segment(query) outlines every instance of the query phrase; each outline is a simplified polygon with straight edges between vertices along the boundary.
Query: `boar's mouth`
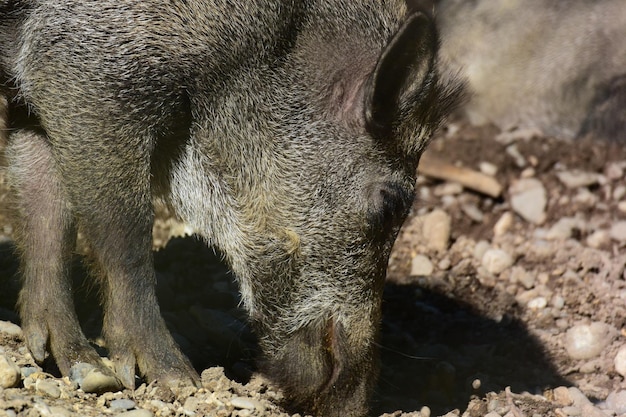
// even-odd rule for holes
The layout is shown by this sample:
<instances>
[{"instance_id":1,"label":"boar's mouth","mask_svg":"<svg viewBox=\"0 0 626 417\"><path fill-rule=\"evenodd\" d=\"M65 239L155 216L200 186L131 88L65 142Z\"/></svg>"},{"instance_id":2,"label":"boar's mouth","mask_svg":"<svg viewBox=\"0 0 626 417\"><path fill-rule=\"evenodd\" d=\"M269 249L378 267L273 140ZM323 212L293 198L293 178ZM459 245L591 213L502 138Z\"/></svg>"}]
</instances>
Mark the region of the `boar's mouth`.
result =
<instances>
[{"instance_id":1,"label":"boar's mouth","mask_svg":"<svg viewBox=\"0 0 626 417\"><path fill-rule=\"evenodd\" d=\"M365 415L368 407L367 400L376 378L377 368L374 339L363 335L373 335L369 328L366 332L348 332L339 318L331 317L320 323L309 325L297 331L280 350L279 354L269 356L264 364L264 372L283 389L290 402L286 407L295 411L327 416Z\"/></svg>"}]
</instances>

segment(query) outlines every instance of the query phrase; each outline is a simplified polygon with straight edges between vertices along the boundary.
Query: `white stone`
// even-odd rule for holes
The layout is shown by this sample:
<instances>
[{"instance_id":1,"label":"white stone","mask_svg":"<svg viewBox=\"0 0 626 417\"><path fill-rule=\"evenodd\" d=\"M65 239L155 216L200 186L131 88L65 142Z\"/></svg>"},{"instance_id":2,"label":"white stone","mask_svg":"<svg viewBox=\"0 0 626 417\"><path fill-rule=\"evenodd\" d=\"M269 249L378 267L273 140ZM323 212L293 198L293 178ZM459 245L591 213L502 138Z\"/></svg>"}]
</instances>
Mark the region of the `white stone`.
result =
<instances>
[{"instance_id":1,"label":"white stone","mask_svg":"<svg viewBox=\"0 0 626 417\"><path fill-rule=\"evenodd\" d=\"M411 266L411 276L429 276L433 273L434 267L432 263L429 258L423 255L419 254L413 258Z\"/></svg>"},{"instance_id":2,"label":"white stone","mask_svg":"<svg viewBox=\"0 0 626 417\"><path fill-rule=\"evenodd\" d=\"M618 201L620 201L625 195L626 197L626 186L624 185L617 185L613 191L612 196L613 200Z\"/></svg>"},{"instance_id":3,"label":"white stone","mask_svg":"<svg viewBox=\"0 0 626 417\"><path fill-rule=\"evenodd\" d=\"M595 173L576 170L557 172L557 176L560 181L568 188L572 188L587 187L599 183L602 179L602 175Z\"/></svg>"},{"instance_id":4,"label":"white stone","mask_svg":"<svg viewBox=\"0 0 626 417\"><path fill-rule=\"evenodd\" d=\"M514 266L511 271L511 281L520 283L526 290L533 288L535 285L535 276L527 271L528 270L518 266Z\"/></svg>"},{"instance_id":5,"label":"white stone","mask_svg":"<svg viewBox=\"0 0 626 417\"><path fill-rule=\"evenodd\" d=\"M610 236L608 231L604 230L598 230L590 234L586 239L586 243L589 247L594 248L598 248L604 245L607 245L610 241Z\"/></svg>"},{"instance_id":6,"label":"white stone","mask_svg":"<svg viewBox=\"0 0 626 417\"><path fill-rule=\"evenodd\" d=\"M548 303L545 297L540 296L533 299L528 302L527 307L532 310L539 310L544 309L547 305Z\"/></svg>"},{"instance_id":7,"label":"white stone","mask_svg":"<svg viewBox=\"0 0 626 417\"><path fill-rule=\"evenodd\" d=\"M509 145L505 150L505 151L508 155L512 157L516 165L520 168L522 168L526 167L527 163L526 159L524 157L519 151L519 150L516 145Z\"/></svg>"},{"instance_id":8,"label":"white stone","mask_svg":"<svg viewBox=\"0 0 626 417\"><path fill-rule=\"evenodd\" d=\"M617 333L613 327L605 323L599 322L595 322L590 324L583 324L575 325L566 332L565 339L565 348L569 356L573 359L590 359L599 355Z\"/></svg>"},{"instance_id":9,"label":"white stone","mask_svg":"<svg viewBox=\"0 0 626 417\"><path fill-rule=\"evenodd\" d=\"M572 397L571 399L570 393L567 387L561 386L562 387L558 387L553 390L554 399L556 403L562 406L568 406L572 404L573 402Z\"/></svg>"},{"instance_id":10,"label":"white stone","mask_svg":"<svg viewBox=\"0 0 626 417\"><path fill-rule=\"evenodd\" d=\"M461 205L461 209L465 215L469 217L472 221L479 223L483 222L484 214L476 205L467 203Z\"/></svg>"},{"instance_id":11,"label":"white stone","mask_svg":"<svg viewBox=\"0 0 626 417\"><path fill-rule=\"evenodd\" d=\"M596 205L598 202L598 196L586 188L580 188L576 195L574 196L573 200L574 202L590 206Z\"/></svg>"},{"instance_id":12,"label":"white stone","mask_svg":"<svg viewBox=\"0 0 626 417\"><path fill-rule=\"evenodd\" d=\"M493 274L498 274L502 272L506 269L513 265L513 259L511 255L505 251L500 249L488 249L484 254L481 262L484 268L489 272Z\"/></svg>"},{"instance_id":13,"label":"white stone","mask_svg":"<svg viewBox=\"0 0 626 417\"><path fill-rule=\"evenodd\" d=\"M607 415L601 410L595 407L595 406L578 388L574 387L570 387L569 389L570 396L573 402L572 411L577 410L577 413L566 413L566 415L578 416L585 417L607 417ZM565 407L563 410L570 408L571 407Z\"/></svg>"},{"instance_id":14,"label":"white stone","mask_svg":"<svg viewBox=\"0 0 626 417\"><path fill-rule=\"evenodd\" d=\"M582 229L583 227L580 220L573 218L567 217L563 217L556 222L547 232L546 238L550 240L565 240L571 237L574 229Z\"/></svg>"},{"instance_id":15,"label":"white stone","mask_svg":"<svg viewBox=\"0 0 626 417\"><path fill-rule=\"evenodd\" d=\"M261 405L257 400L248 398L240 397L233 397L230 402L235 408L242 409L248 409L252 410L254 409L261 408Z\"/></svg>"},{"instance_id":16,"label":"white stone","mask_svg":"<svg viewBox=\"0 0 626 417\"><path fill-rule=\"evenodd\" d=\"M527 178L534 177L536 174L536 172L534 168L530 167L526 168L520 173L520 178Z\"/></svg>"},{"instance_id":17,"label":"white stone","mask_svg":"<svg viewBox=\"0 0 626 417\"><path fill-rule=\"evenodd\" d=\"M536 137L542 137L543 133L538 129L533 127L527 128L516 128L515 130L500 132L495 138L495 140L506 145L518 140L528 140L532 139Z\"/></svg>"},{"instance_id":18,"label":"white stone","mask_svg":"<svg viewBox=\"0 0 626 417\"><path fill-rule=\"evenodd\" d=\"M16 364L10 358L5 355L0 355L0 388L11 388L15 387L20 383L21 377L20 370Z\"/></svg>"},{"instance_id":19,"label":"white stone","mask_svg":"<svg viewBox=\"0 0 626 417\"><path fill-rule=\"evenodd\" d=\"M457 195L463 193L463 187L461 184L454 182L447 182L443 184L438 186L434 190L434 195L438 197L447 196Z\"/></svg>"},{"instance_id":20,"label":"white stone","mask_svg":"<svg viewBox=\"0 0 626 417\"><path fill-rule=\"evenodd\" d=\"M615 240L621 242L626 242L626 221L620 221L613 224L610 229L610 237Z\"/></svg>"},{"instance_id":21,"label":"white stone","mask_svg":"<svg viewBox=\"0 0 626 417\"><path fill-rule=\"evenodd\" d=\"M22 334L22 329L17 325L11 322L5 321L0 321L0 333L4 333L11 336L21 336Z\"/></svg>"},{"instance_id":22,"label":"white stone","mask_svg":"<svg viewBox=\"0 0 626 417\"><path fill-rule=\"evenodd\" d=\"M473 254L474 258L480 261L481 261L486 251L490 249L491 248L489 243L484 240L480 240L482 241L477 242L474 247Z\"/></svg>"},{"instance_id":23,"label":"white stone","mask_svg":"<svg viewBox=\"0 0 626 417\"><path fill-rule=\"evenodd\" d=\"M451 266L451 262L449 258L445 257L438 262L437 267L440 270L448 270Z\"/></svg>"},{"instance_id":24,"label":"white stone","mask_svg":"<svg viewBox=\"0 0 626 417\"><path fill-rule=\"evenodd\" d=\"M503 213L494 226L493 230L494 232L494 236L498 237L503 235L509 231L513 223L514 217L512 213L507 211L508 212Z\"/></svg>"},{"instance_id":25,"label":"white stone","mask_svg":"<svg viewBox=\"0 0 626 417\"><path fill-rule=\"evenodd\" d=\"M622 391L610 393L605 401L606 408L615 412L616 414L621 415L626 413L626 391L622 389Z\"/></svg>"},{"instance_id":26,"label":"white stone","mask_svg":"<svg viewBox=\"0 0 626 417\"><path fill-rule=\"evenodd\" d=\"M540 224L544 222L546 217L545 210L547 202L547 196L546 191L542 183L538 180L534 178L528 178L519 180L510 187L511 200L510 202L512 207L515 212L527 221L536 224Z\"/></svg>"},{"instance_id":27,"label":"white stone","mask_svg":"<svg viewBox=\"0 0 626 417\"><path fill-rule=\"evenodd\" d=\"M443 251L448 248L451 231L451 216L443 210L439 209L435 209L430 213L424 216L423 217L423 221L422 232L426 246L431 249L439 251Z\"/></svg>"},{"instance_id":28,"label":"white stone","mask_svg":"<svg viewBox=\"0 0 626 417\"><path fill-rule=\"evenodd\" d=\"M606 167L605 174L609 180L618 180L623 178L624 176L624 170L620 164L614 162L612 163L611 163Z\"/></svg>"},{"instance_id":29,"label":"white stone","mask_svg":"<svg viewBox=\"0 0 626 417\"><path fill-rule=\"evenodd\" d=\"M615 370L621 375L625 377L626 377L626 345L623 345L618 351L614 360L614 362Z\"/></svg>"},{"instance_id":30,"label":"white stone","mask_svg":"<svg viewBox=\"0 0 626 417\"><path fill-rule=\"evenodd\" d=\"M484 162L480 162L479 167L480 170L483 174L491 176L495 176L497 174L498 168L497 166L489 162L483 161Z\"/></svg>"}]
</instances>

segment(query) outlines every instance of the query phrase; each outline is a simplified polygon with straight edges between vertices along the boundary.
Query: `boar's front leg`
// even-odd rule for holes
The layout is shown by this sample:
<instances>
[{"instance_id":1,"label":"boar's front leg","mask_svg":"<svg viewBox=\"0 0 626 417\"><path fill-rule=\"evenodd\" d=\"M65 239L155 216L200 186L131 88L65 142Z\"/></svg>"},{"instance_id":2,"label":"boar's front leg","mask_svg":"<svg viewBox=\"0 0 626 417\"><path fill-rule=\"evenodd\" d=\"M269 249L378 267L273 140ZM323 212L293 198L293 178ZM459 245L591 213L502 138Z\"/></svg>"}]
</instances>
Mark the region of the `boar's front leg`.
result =
<instances>
[{"instance_id":1,"label":"boar's front leg","mask_svg":"<svg viewBox=\"0 0 626 417\"><path fill-rule=\"evenodd\" d=\"M160 313L155 292L156 281L152 255L152 234L153 214L151 190L151 162L153 145L152 138L128 133L140 131L128 127L105 132L92 120L86 120L84 125L95 126L91 131L83 129L82 137L76 138L63 133L54 144L59 151L56 157L74 211L79 221L80 229L90 247L95 269L100 277L104 308L103 331L116 374L127 388L134 388L136 367L150 381L156 380L168 386L199 384L199 378L189 361L181 352L170 334Z\"/></svg>"},{"instance_id":2,"label":"boar's front leg","mask_svg":"<svg viewBox=\"0 0 626 417\"><path fill-rule=\"evenodd\" d=\"M43 136L29 134L11 139L15 187L24 190L20 199L25 226L24 238L22 243L25 275L21 306L29 346L38 360L43 358L47 342L63 374L73 377L73 365L86 363L102 373L110 373L81 332L72 303L68 272L68 260L73 241L72 218L77 219L84 237L90 246L94 267L101 279L104 308L104 334L116 374L124 386L134 388L136 366L149 381L158 380L167 385L198 384L198 376L174 342L160 314L155 294L155 275L152 262L151 245L152 212L150 190L150 142L125 143L122 139L101 140L88 136L83 129L84 136L80 138L52 135L49 141ZM119 380L115 384L97 390L119 388Z\"/></svg>"},{"instance_id":3,"label":"boar's front leg","mask_svg":"<svg viewBox=\"0 0 626 417\"><path fill-rule=\"evenodd\" d=\"M16 230L18 247L21 254L23 287L20 296L20 311L25 338L34 359L40 363L45 360L47 346L55 358L59 368L64 375L70 374L73 365L81 363L91 364L98 371L106 376L98 386L98 390L112 390L121 388L120 382L102 362L81 331L73 303L69 266L75 242L74 222L69 211L64 189L61 184L47 139L44 135L33 131L22 130L12 134L6 151L9 164L8 178L15 195L19 226Z\"/></svg>"}]
</instances>

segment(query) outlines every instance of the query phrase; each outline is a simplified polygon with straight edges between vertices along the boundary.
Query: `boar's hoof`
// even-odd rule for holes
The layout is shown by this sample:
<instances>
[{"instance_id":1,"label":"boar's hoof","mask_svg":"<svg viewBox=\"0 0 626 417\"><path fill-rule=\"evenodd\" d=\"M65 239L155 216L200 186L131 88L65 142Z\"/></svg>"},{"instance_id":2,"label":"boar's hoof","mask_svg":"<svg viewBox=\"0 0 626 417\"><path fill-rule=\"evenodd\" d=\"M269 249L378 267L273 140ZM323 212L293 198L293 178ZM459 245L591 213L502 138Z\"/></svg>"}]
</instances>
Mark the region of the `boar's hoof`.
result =
<instances>
[{"instance_id":1,"label":"boar's hoof","mask_svg":"<svg viewBox=\"0 0 626 417\"><path fill-rule=\"evenodd\" d=\"M50 352L54 358L59 369L63 375L68 377L86 392L99 393L109 391L118 391L124 387L111 369L106 366L98 354L79 330L79 326L65 315L49 315L48 320L38 319L44 314L38 313L32 319L30 315L24 315L22 328L30 352L36 362L42 364L46 358L46 347L49 346ZM60 337L51 337L47 328L57 328L64 329L65 333ZM62 317L62 320L56 320L52 317ZM29 309L31 313L36 309Z\"/></svg>"},{"instance_id":2,"label":"boar's hoof","mask_svg":"<svg viewBox=\"0 0 626 417\"><path fill-rule=\"evenodd\" d=\"M189 361L175 345L166 343L166 345L152 351L137 351L142 352L136 356L130 350L118 351L114 349L110 349L110 356L114 364L115 373L125 387L131 389L135 389L135 372L137 367L148 383L156 381L162 386L171 390L175 393L180 387L194 386L198 388L201 387L200 377L194 369Z\"/></svg>"}]
</instances>

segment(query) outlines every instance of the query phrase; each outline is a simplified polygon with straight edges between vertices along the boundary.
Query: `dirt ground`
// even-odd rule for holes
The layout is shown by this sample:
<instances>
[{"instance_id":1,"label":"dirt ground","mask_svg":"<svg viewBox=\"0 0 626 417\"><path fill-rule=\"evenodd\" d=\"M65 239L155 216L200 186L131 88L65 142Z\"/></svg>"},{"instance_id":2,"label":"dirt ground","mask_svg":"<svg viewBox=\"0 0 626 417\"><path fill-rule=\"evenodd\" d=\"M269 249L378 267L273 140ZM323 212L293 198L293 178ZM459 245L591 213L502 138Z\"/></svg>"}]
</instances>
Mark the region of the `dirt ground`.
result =
<instances>
[{"instance_id":1,"label":"dirt ground","mask_svg":"<svg viewBox=\"0 0 626 417\"><path fill-rule=\"evenodd\" d=\"M491 197L460 183L423 176L418 179L418 195L390 260L380 347L382 362L380 379L372 405L374 415L426 417L430 416L505 417L571 416L594 417L626 415L626 180L626 147L590 140L567 142L528 131L500 132L494 127L475 128L458 119L443 129L432 145L427 156L492 177L502 188L500 195ZM0 379L0 417L7 416L283 416L280 391L255 373L256 339L245 323L245 313L238 308L239 296L232 276L213 251L191 237L175 238L155 254L161 308L172 333L203 377L203 389L169 393L153 385L141 384L137 390L99 395L83 393L59 375L52 361L41 367L34 364L24 345L14 308L18 289L8 201L2 193L0 204L5 209L0 220ZM85 275L78 258L75 271L78 310L86 332L98 346L105 346L98 333L100 322L95 290L83 282ZM174 225L162 215L155 228L155 241L163 244ZM20 368L17 379L3 388L3 357Z\"/></svg>"}]
</instances>

